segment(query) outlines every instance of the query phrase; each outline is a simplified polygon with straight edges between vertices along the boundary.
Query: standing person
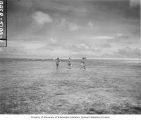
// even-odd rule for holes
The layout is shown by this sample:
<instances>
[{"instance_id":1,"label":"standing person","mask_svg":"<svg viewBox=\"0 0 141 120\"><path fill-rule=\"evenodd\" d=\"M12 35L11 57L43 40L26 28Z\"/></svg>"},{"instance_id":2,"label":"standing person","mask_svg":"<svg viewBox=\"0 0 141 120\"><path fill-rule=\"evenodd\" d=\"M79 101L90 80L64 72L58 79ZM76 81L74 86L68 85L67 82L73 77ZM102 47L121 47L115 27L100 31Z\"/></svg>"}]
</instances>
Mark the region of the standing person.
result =
<instances>
[{"instance_id":1,"label":"standing person","mask_svg":"<svg viewBox=\"0 0 141 120\"><path fill-rule=\"evenodd\" d=\"M86 58L84 56L81 61L81 65L84 70L86 70Z\"/></svg>"},{"instance_id":2,"label":"standing person","mask_svg":"<svg viewBox=\"0 0 141 120\"><path fill-rule=\"evenodd\" d=\"M60 60L58 57L56 60L56 67L58 70Z\"/></svg>"},{"instance_id":3,"label":"standing person","mask_svg":"<svg viewBox=\"0 0 141 120\"><path fill-rule=\"evenodd\" d=\"M69 56L68 63L69 68L70 70L72 65L71 62L71 58Z\"/></svg>"}]
</instances>

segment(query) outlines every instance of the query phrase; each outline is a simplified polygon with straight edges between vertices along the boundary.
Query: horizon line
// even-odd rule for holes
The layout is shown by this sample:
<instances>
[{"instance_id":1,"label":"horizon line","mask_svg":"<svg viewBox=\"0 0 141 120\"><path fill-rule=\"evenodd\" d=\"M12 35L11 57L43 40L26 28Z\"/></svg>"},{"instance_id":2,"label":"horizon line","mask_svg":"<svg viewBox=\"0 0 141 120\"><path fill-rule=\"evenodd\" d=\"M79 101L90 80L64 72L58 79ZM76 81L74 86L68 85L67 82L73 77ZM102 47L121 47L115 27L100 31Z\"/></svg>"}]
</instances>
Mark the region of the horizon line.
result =
<instances>
[{"instance_id":1,"label":"horizon line","mask_svg":"<svg viewBox=\"0 0 141 120\"><path fill-rule=\"evenodd\" d=\"M141 58L87 58L86 56L86 59L95 59L108 60L141 60ZM43 60L48 59L52 59L53 60L57 58L3 58L5 57L1 58L0 59L32 59L36 60L39 59ZM82 58L70 58L73 60L74 59L75 60L80 59ZM62 59L69 59L67 58L59 58Z\"/></svg>"}]
</instances>

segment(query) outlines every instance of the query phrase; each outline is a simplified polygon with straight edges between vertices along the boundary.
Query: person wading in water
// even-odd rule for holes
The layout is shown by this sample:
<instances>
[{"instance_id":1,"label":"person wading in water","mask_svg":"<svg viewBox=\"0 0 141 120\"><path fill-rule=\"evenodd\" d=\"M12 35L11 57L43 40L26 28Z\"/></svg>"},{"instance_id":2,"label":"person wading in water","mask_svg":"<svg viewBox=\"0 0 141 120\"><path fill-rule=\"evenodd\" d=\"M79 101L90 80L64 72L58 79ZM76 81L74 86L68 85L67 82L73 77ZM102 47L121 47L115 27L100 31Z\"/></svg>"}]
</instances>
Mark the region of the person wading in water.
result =
<instances>
[{"instance_id":1,"label":"person wading in water","mask_svg":"<svg viewBox=\"0 0 141 120\"><path fill-rule=\"evenodd\" d=\"M81 61L81 65L84 70L86 70L86 58L84 56Z\"/></svg>"},{"instance_id":2,"label":"person wading in water","mask_svg":"<svg viewBox=\"0 0 141 120\"><path fill-rule=\"evenodd\" d=\"M68 62L67 60L69 69L71 69L72 64L71 63L71 58L69 56Z\"/></svg>"},{"instance_id":3,"label":"person wading in water","mask_svg":"<svg viewBox=\"0 0 141 120\"><path fill-rule=\"evenodd\" d=\"M60 60L58 57L56 60L56 69L58 69Z\"/></svg>"}]
</instances>

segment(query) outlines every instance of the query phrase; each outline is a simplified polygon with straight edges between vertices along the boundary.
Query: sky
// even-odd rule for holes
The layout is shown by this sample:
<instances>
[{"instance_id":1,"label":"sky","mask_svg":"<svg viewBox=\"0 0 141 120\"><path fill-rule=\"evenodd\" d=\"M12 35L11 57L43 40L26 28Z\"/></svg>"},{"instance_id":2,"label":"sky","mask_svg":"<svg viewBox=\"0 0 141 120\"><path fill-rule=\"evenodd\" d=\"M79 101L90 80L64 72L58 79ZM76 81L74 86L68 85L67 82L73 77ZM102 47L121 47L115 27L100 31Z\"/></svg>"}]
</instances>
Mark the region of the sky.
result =
<instances>
[{"instance_id":1,"label":"sky","mask_svg":"<svg viewBox=\"0 0 141 120\"><path fill-rule=\"evenodd\" d=\"M55 57L66 58L70 57L73 58L79 58L83 57L92 58L139 58L141 53L140 28L140 0L8 0L8 48L0 48L0 58L51 58L57 58Z\"/></svg>"}]
</instances>

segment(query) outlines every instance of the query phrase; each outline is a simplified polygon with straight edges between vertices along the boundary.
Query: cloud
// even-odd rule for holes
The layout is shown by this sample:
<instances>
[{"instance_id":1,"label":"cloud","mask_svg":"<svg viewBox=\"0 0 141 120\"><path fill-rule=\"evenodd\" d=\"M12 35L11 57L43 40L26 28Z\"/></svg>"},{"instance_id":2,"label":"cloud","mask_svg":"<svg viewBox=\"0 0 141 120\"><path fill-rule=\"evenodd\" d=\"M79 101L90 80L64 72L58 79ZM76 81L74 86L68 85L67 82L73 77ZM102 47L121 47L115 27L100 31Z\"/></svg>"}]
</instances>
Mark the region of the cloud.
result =
<instances>
[{"instance_id":1,"label":"cloud","mask_svg":"<svg viewBox=\"0 0 141 120\"><path fill-rule=\"evenodd\" d=\"M49 14L41 12L42 11L36 11L33 15L32 17L36 23L38 23L40 25L44 25L46 23L51 23L53 20L50 16Z\"/></svg>"},{"instance_id":2,"label":"cloud","mask_svg":"<svg viewBox=\"0 0 141 120\"><path fill-rule=\"evenodd\" d=\"M57 42L57 40L53 38L50 38L50 40L52 44L56 44Z\"/></svg>"},{"instance_id":3,"label":"cloud","mask_svg":"<svg viewBox=\"0 0 141 120\"><path fill-rule=\"evenodd\" d=\"M134 42L136 41L132 38L131 37L130 35L121 33L114 33L110 35L106 35L92 36L93 35L86 36L82 36L84 35L76 37L78 39L83 40L87 40L92 41L93 39L93 42L102 44L106 42L111 43L122 43L120 44L125 43L129 43Z\"/></svg>"},{"instance_id":4,"label":"cloud","mask_svg":"<svg viewBox=\"0 0 141 120\"><path fill-rule=\"evenodd\" d=\"M137 0L117 0L117 2L109 0L93 0L89 1L85 0L76 0L78 1L70 0L27 0L10 0L8 7L8 22L9 28L8 26L9 41L13 41L13 44L8 41L8 49L6 54L12 57L14 54L22 57L28 55L32 57L37 56L46 57L67 55L72 53L77 52L76 58L83 54L93 56L97 55L110 54L117 54L123 56L129 55L129 53L136 54L136 50L132 50L138 45L140 39L139 36L140 29L139 28L139 8ZM127 46L127 45L133 49L130 50L122 48ZM131 6L129 6L129 1L130 1Z\"/></svg>"},{"instance_id":5,"label":"cloud","mask_svg":"<svg viewBox=\"0 0 141 120\"><path fill-rule=\"evenodd\" d=\"M114 39L114 36L95 36L97 37L93 37L93 39L99 39L103 40L104 38L104 40L107 39Z\"/></svg>"},{"instance_id":6,"label":"cloud","mask_svg":"<svg viewBox=\"0 0 141 120\"><path fill-rule=\"evenodd\" d=\"M62 18L60 24L63 28L64 27L68 28L68 30L72 31L76 31L80 29L82 27L76 24L77 23L71 22L69 21L64 18Z\"/></svg>"},{"instance_id":7,"label":"cloud","mask_svg":"<svg viewBox=\"0 0 141 120\"><path fill-rule=\"evenodd\" d=\"M38 50L31 52L31 54L32 54L36 53L34 54L39 57L39 56L48 57L66 57L72 54L73 54L73 52L66 48L60 47L62 46L58 46L51 48L49 47L51 46L46 46L48 47L43 48L38 51Z\"/></svg>"},{"instance_id":8,"label":"cloud","mask_svg":"<svg viewBox=\"0 0 141 120\"><path fill-rule=\"evenodd\" d=\"M94 29L94 26L92 22L90 21L88 22L88 26L90 29Z\"/></svg>"},{"instance_id":9,"label":"cloud","mask_svg":"<svg viewBox=\"0 0 141 120\"><path fill-rule=\"evenodd\" d=\"M112 35L109 36L107 35L108 36L102 35L98 36L78 36L79 39L83 39L92 40L101 40L114 39L116 37Z\"/></svg>"},{"instance_id":10,"label":"cloud","mask_svg":"<svg viewBox=\"0 0 141 120\"><path fill-rule=\"evenodd\" d=\"M134 58L139 58L141 55L141 49L137 48L133 48L127 47L126 48L122 48L118 50L118 54L123 57Z\"/></svg>"},{"instance_id":11,"label":"cloud","mask_svg":"<svg viewBox=\"0 0 141 120\"><path fill-rule=\"evenodd\" d=\"M71 54L71 52L67 49L60 47L57 48L50 51L50 53L54 56L58 56L61 57L59 56L63 57Z\"/></svg>"},{"instance_id":12,"label":"cloud","mask_svg":"<svg viewBox=\"0 0 141 120\"><path fill-rule=\"evenodd\" d=\"M69 23L69 26L68 24L69 28L70 31L75 31L79 29L79 26L74 23Z\"/></svg>"},{"instance_id":13,"label":"cloud","mask_svg":"<svg viewBox=\"0 0 141 120\"><path fill-rule=\"evenodd\" d=\"M74 23L76 22L72 22L68 20L67 20L64 18L62 18L60 24L61 26L66 27L71 31L77 31L78 30L87 28L93 30L94 29L94 25L90 20L86 25L80 26L81 25Z\"/></svg>"},{"instance_id":14,"label":"cloud","mask_svg":"<svg viewBox=\"0 0 141 120\"><path fill-rule=\"evenodd\" d=\"M140 0L130 0L130 6L133 7L139 5L140 5Z\"/></svg>"},{"instance_id":15,"label":"cloud","mask_svg":"<svg viewBox=\"0 0 141 120\"><path fill-rule=\"evenodd\" d=\"M76 47L76 48L84 50L88 50L89 48L89 46L83 43L79 43L81 44L77 44Z\"/></svg>"},{"instance_id":16,"label":"cloud","mask_svg":"<svg viewBox=\"0 0 141 120\"><path fill-rule=\"evenodd\" d=\"M104 48L111 48L111 44L106 43L101 46Z\"/></svg>"},{"instance_id":17,"label":"cloud","mask_svg":"<svg viewBox=\"0 0 141 120\"><path fill-rule=\"evenodd\" d=\"M62 18L60 24L61 26L65 27L67 24L67 20L64 18Z\"/></svg>"},{"instance_id":18,"label":"cloud","mask_svg":"<svg viewBox=\"0 0 141 120\"><path fill-rule=\"evenodd\" d=\"M121 33L117 33L115 36L115 38L122 38L126 39L130 37L129 36Z\"/></svg>"},{"instance_id":19,"label":"cloud","mask_svg":"<svg viewBox=\"0 0 141 120\"><path fill-rule=\"evenodd\" d=\"M134 45L138 45L139 42L140 44L140 38L136 37L138 36L133 36L130 34L128 34L118 33L112 36L115 38L107 40L107 42L118 45L129 45L133 46Z\"/></svg>"},{"instance_id":20,"label":"cloud","mask_svg":"<svg viewBox=\"0 0 141 120\"><path fill-rule=\"evenodd\" d=\"M17 2L17 4L23 7L30 8L33 6L33 2L30 0L26 1L28 0L17 0L20 2Z\"/></svg>"},{"instance_id":21,"label":"cloud","mask_svg":"<svg viewBox=\"0 0 141 120\"><path fill-rule=\"evenodd\" d=\"M28 51L29 53L30 51L34 51L40 49L40 48L44 48L47 45L41 42L25 42L22 44L24 50ZM31 50L29 51L29 50Z\"/></svg>"},{"instance_id":22,"label":"cloud","mask_svg":"<svg viewBox=\"0 0 141 120\"><path fill-rule=\"evenodd\" d=\"M4 49L0 48L0 52L4 51L2 50Z\"/></svg>"}]
</instances>

